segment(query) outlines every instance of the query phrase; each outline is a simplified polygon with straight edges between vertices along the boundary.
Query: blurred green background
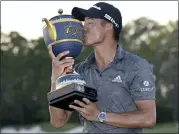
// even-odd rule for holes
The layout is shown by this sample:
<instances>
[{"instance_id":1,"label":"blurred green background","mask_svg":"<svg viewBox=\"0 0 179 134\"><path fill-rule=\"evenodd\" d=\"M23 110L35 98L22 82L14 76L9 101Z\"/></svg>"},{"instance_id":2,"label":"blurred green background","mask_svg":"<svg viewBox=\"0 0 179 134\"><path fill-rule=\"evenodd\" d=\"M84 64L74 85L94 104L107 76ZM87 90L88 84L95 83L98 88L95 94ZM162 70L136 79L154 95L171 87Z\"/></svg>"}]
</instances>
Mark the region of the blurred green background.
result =
<instances>
[{"instance_id":1,"label":"blurred green background","mask_svg":"<svg viewBox=\"0 0 179 134\"><path fill-rule=\"evenodd\" d=\"M38 126L45 132L60 131L67 131L68 129L80 126L77 112L75 113L65 127L61 129L54 129L49 123L49 115L47 99L47 94L50 90L51 62L47 49L42 38L35 40L28 40L17 32L13 31L7 34L1 32L1 98L0 113L1 127L8 127L12 126L18 128L22 126L27 129L33 125ZM119 44L126 50L136 54L143 58L147 59L149 63L153 65L154 73L156 77L157 97L156 95L157 115L157 124L155 129L146 129L146 132L161 133L171 133L177 132L178 114L178 21L170 21L167 25L162 25L148 18L142 17L130 22L125 25L121 34ZM84 48L80 55L76 60L77 63L85 59L92 50L88 48Z\"/></svg>"}]
</instances>

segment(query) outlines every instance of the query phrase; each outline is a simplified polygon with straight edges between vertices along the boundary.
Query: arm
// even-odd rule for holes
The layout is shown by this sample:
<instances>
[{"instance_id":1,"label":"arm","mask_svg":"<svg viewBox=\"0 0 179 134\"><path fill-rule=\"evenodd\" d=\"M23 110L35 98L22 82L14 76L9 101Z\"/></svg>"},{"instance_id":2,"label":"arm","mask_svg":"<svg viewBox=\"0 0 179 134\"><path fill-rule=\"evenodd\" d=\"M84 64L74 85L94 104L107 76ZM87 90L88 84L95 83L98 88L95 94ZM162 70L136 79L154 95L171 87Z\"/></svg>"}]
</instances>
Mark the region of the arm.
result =
<instances>
[{"instance_id":1,"label":"arm","mask_svg":"<svg viewBox=\"0 0 179 134\"><path fill-rule=\"evenodd\" d=\"M50 106L49 105L50 119L50 123L56 128L60 128L64 126L67 122L71 116L72 114L72 112L63 110L64 109L57 108ZM54 90L55 88L55 83L52 83L51 86L51 90Z\"/></svg>"},{"instance_id":2,"label":"arm","mask_svg":"<svg viewBox=\"0 0 179 134\"><path fill-rule=\"evenodd\" d=\"M140 101L135 101L137 107L137 111L122 113L119 114L115 113L107 113L107 117L105 121L106 124L108 124L120 127L137 128L151 128L155 126L156 120L156 115L155 100L142 100Z\"/></svg>"},{"instance_id":3,"label":"arm","mask_svg":"<svg viewBox=\"0 0 179 134\"><path fill-rule=\"evenodd\" d=\"M50 117L50 121L53 126L57 128L60 128L64 126L70 118L72 114L72 112L70 111L66 111L62 109L53 107L51 106L49 106ZM74 68L73 67L73 71L77 72L81 74L82 72L82 67L80 65L82 64L76 64ZM55 87L55 82L52 82L51 86L51 90L53 90L57 87Z\"/></svg>"},{"instance_id":4,"label":"arm","mask_svg":"<svg viewBox=\"0 0 179 134\"><path fill-rule=\"evenodd\" d=\"M70 59L65 58L62 60L60 60L61 58L69 53L69 51L65 51L61 53L59 53L55 58L55 56L52 51L52 47L50 44L48 47L50 58L51 56L52 62L52 66L51 83L51 90L52 90L56 89L55 84L56 79L60 76L65 73L67 73L66 67L67 68L72 65L74 64L74 59L70 58ZM51 106L49 106L50 120L51 124L55 127L57 128L62 127L64 126L69 119L72 113L73 112L66 111L62 109L53 107Z\"/></svg>"},{"instance_id":5,"label":"arm","mask_svg":"<svg viewBox=\"0 0 179 134\"><path fill-rule=\"evenodd\" d=\"M55 56L52 51L52 47L50 44L48 47L50 58L51 56L52 62L52 66L51 83L51 91L56 89L55 84L56 79L60 76L70 71L68 67L72 66L74 63L74 59L70 58L65 58L62 60L60 60L61 58L69 53L69 51L65 51L61 53L59 53L55 58ZM69 119L72 113L73 112L62 110L64 109L57 108L50 106L49 105L50 118L50 122L53 126L57 128L62 127L64 126Z\"/></svg>"},{"instance_id":6,"label":"arm","mask_svg":"<svg viewBox=\"0 0 179 134\"><path fill-rule=\"evenodd\" d=\"M129 92L130 92L132 97L135 102L137 110L132 112L121 113L117 114L113 113L107 113L106 123L109 124L121 127L138 128L151 128L155 126L156 120L156 113L155 94L156 89L155 86L155 82L153 74L151 69L147 68L149 69L141 69L135 72L134 77L128 76L132 79L129 86Z\"/></svg>"}]
</instances>

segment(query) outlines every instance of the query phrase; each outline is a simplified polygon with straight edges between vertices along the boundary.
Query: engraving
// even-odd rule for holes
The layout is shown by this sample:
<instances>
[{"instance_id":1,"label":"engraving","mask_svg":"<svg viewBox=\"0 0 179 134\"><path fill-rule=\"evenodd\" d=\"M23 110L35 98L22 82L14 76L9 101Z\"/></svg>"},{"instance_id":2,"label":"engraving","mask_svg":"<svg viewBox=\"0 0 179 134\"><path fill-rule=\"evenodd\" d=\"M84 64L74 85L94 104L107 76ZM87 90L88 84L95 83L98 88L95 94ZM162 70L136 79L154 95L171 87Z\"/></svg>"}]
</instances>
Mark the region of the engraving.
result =
<instances>
[{"instance_id":1,"label":"engraving","mask_svg":"<svg viewBox=\"0 0 179 134\"><path fill-rule=\"evenodd\" d=\"M82 34L83 30L82 27L78 26L67 25L66 24L65 29L66 38L73 38L77 39L82 40Z\"/></svg>"}]
</instances>

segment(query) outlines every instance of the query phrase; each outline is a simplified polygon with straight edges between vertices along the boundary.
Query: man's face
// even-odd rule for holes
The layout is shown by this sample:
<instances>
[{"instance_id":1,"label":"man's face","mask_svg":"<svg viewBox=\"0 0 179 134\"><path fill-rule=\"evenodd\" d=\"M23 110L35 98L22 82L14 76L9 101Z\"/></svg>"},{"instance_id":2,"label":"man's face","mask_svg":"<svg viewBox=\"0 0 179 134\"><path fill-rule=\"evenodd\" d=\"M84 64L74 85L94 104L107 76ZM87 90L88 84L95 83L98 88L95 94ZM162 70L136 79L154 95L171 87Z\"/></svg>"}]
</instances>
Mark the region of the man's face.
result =
<instances>
[{"instance_id":1,"label":"man's face","mask_svg":"<svg viewBox=\"0 0 179 134\"><path fill-rule=\"evenodd\" d=\"M101 23L101 19L93 18L86 17L84 23L84 32L83 30L84 34L83 32L84 36L84 45L90 47L95 46L95 44L97 44L103 41L105 37L104 27Z\"/></svg>"}]
</instances>

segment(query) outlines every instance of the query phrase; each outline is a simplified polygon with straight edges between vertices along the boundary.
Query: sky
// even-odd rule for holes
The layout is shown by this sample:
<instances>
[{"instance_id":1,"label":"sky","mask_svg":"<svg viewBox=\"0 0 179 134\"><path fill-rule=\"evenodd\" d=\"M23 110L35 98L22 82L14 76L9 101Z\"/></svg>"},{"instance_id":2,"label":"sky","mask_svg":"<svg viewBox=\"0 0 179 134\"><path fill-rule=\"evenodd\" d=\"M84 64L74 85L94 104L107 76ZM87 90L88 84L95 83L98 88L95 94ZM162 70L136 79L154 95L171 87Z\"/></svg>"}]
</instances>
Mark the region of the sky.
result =
<instances>
[{"instance_id":1,"label":"sky","mask_svg":"<svg viewBox=\"0 0 179 134\"><path fill-rule=\"evenodd\" d=\"M2 32L6 33L7 34L11 31L15 31L19 33L24 37L27 39L36 39L43 36L42 31L43 26L45 25L43 21L42 23L42 18L46 18L49 19L57 15L58 15L58 9L62 8L64 12L62 13L65 14L71 14L71 11L73 7L78 6L76 7L81 7L86 9L90 8L93 4L97 3L99 1L1 1L1 27ZM166 24L170 20L178 20L178 1L105 1L117 7L121 12L123 19L123 25L131 21L141 17L148 17L148 18L156 21L161 24Z\"/></svg>"}]
</instances>

